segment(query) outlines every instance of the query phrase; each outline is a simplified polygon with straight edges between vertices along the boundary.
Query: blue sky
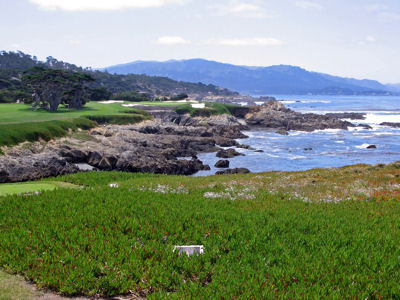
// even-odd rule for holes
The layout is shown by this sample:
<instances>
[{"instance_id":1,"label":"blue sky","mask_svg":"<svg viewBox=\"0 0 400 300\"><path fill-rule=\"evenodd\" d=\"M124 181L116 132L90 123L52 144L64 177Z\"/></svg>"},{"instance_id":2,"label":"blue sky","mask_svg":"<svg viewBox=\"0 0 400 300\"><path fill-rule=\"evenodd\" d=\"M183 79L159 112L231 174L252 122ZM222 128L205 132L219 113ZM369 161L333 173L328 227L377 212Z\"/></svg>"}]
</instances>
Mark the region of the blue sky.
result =
<instances>
[{"instance_id":1,"label":"blue sky","mask_svg":"<svg viewBox=\"0 0 400 300\"><path fill-rule=\"evenodd\" d=\"M400 0L263 0L80 0L0 0L0 50L20 50L43 58L50 56L83 66L101 67L138 60L157 60L203 58L243 65L265 66L277 64L297 65L310 70L350 77L376 79L386 83L400 83Z\"/></svg>"}]
</instances>

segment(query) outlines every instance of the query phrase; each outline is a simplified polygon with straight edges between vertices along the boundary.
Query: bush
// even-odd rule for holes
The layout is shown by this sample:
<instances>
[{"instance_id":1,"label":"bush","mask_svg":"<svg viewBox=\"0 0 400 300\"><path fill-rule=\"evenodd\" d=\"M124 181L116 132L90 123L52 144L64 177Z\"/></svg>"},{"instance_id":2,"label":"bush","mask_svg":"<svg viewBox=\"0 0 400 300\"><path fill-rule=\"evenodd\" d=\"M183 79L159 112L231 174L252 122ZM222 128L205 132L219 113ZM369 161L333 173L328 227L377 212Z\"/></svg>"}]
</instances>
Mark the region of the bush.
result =
<instances>
[{"instance_id":1,"label":"bush","mask_svg":"<svg viewBox=\"0 0 400 300\"><path fill-rule=\"evenodd\" d=\"M112 96L112 92L110 91L105 87L101 87L97 88L89 89L89 100L92 101L98 101L107 100L111 98Z\"/></svg>"},{"instance_id":2,"label":"bush","mask_svg":"<svg viewBox=\"0 0 400 300\"><path fill-rule=\"evenodd\" d=\"M176 101L187 99L189 97L186 93L182 93L175 96L173 96L169 99L171 100Z\"/></svg>"},{"instance_id":3,"label":"bush","mask_svg":"<svg viewBox=\"0 0 400 300\"><path fill-rule=\"evenodd\" d=\"M112 97L113 100L117 100L134 101L147 101L151 100L149 96L145 94L136 92L137 91L126 91L128 92L123 92L114 94Z\"/></svg>"},{"instance_id":4,"label":"bush","mask_svg":"<svg viewBox=\"0 0 400 300\"><path fill-rule=\"evenodd\" d=\"M182 105L175 109L175 111L179 114L189 114L193 117L197 116L208 117L212 115L219 115L224 114L231 115L235 113L242 106L230 105L221 103L213 102L212 103L208 102L205 104L205 108L193 108L190 104L186 104Z\"/></svg>"},{"instance_id":5,"label":"bush","mask_svg":"<svg viewBox=\"0 0 400 300\"><path fill-rule=\"evenodd\" d=\"M128 115L129 114L121 115L101 115L85 116L90 120L94 121L98 124L113 124L122 125L133 124L141 122L147 119L148 119L148 117L142 114L136 114L135 113Z\"/></svg>"},{"instance_id":6,"label":"bush","mask_svg":"<svg viewBox=\"0 0 400 300\"><path fill-rule=\"evenodd\" d=\"M25 103L30 103L31 101L31 95L28 93L24 91L13 89L1 89L0 92L0 103L14 103L18 100L24 100Z\"/></svg>"}]
</instances>

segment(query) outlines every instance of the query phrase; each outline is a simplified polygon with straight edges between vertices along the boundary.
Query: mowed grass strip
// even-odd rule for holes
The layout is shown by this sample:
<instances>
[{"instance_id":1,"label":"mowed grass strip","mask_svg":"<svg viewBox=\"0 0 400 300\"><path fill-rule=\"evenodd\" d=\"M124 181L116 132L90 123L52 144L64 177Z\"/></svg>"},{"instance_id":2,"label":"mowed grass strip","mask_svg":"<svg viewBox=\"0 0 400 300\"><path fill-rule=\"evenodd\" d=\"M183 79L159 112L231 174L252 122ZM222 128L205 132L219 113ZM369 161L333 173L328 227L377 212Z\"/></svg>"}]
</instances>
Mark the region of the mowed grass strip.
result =
<instances>
[{"instance_id":1,"label":"mowed grass strip","mask_svg":"<svg viewBox=\"0 0 400 300\"><path fill-rule=\"evenodd\" d=\"M227 182L245 180L256 183L266 180L255 174L203 178L119 173L114 172L77 174L59 178L87 188L49 191L36 196L10 196L0 198L0 265L5 271L20 274L44 287L66 295L116 295L132 292L152 298L282 298L400 298L400 244L400 206L398 200L345 201L337 203L305 203L283 193L272 194L264 189L252 190L254 197L225 198ZM180 256L172 251L174 245L201 244L205 246L205 254L197 257ZM387 173L392 175L395 169L388 169ZM250 184L240 187L249 190Z\"/></svg>"},{"instance_id":2,"label":"mowed grass strip","mask_svg":"<svg viewBox=\"0 0 400 300\"><path fill-rule=\"evenodd\" d=\"M15 183L0 184L0 196L3 196L17 194L26 194L38 192L42 192L52 190L59 188L79 188L79 186L64 182L50 181L51 182L43 181L38 182Z\"/></svg>"}]
</instances>

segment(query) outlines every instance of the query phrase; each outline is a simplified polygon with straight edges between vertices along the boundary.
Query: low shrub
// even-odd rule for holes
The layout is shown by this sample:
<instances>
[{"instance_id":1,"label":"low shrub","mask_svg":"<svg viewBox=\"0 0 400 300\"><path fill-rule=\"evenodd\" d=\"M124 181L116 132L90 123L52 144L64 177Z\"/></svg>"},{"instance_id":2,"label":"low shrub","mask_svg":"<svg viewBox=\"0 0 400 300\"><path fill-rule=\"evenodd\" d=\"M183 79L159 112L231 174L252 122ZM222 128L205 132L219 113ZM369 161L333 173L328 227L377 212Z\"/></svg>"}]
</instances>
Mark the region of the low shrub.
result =
<instances>
[{"instance_id":1,"label":"low shrub","mask_svg":"<svg viewBox=\"0 0 400 300\"><path fill-rule=\"evenodd\" d=\"M193 108L190 103L182 105L175 109L175 111L179 114L189 114L193 117L200 116L204 117L208 117L212 115L222 115L220 114L234 115L239 108L241 108L241 106L225 104L216 102L206 102L205 104L205 108Z\"/></svg>"},{"instance_id":2,"label":"low shrub","mask_svg":"<svg viewBox=\"0 0 400 300\"><path fill-rule=\"evenodd\" d=\"M133 124L141 122L149 118L148 116L142 114L130 113L131 114L117 115L101 115L85 116L90 120L94 121L98 124L111 124L122 125Z\"/></svg>"}]
</instances>

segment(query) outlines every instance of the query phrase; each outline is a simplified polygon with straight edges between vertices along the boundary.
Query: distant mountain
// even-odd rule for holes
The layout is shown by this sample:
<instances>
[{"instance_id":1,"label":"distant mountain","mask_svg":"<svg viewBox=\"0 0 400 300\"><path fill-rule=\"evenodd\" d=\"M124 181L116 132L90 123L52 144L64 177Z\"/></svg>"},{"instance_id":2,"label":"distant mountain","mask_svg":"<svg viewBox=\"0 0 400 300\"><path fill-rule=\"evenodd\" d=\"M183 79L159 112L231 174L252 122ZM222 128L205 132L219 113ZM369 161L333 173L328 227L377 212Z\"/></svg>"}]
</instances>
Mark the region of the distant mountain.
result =
<instances>
[{"instance_id":1,"label":"distant mountain","mask_svg":"<svg viewBox=\"0 0 400 300\"><path fill-rule=\"evenodd\" d=\"M386 86L388 90L396 93L400 93L400 83L398 84L387 84Z\"/></svg>"},{"instance_id":2,"label":"distant mountain","mask_svg":"<svg viewBox=\"0 0 400 300\"><path fill-rule=\"evenodd\" d=\"M107 72L119 74L143 74L155 76L165 76L179 81L198 82L220 86L246 94L258 95L279 94L328 94L359 95L385 94L390 93L388 87L374 80L360 80L349 78L344 78L316 72L311 72L296 66L281 65L266 67L259 67L239 66L200 59L192 59L188 60L172 60L164 62L148 61L138 61L131 63L113 66L106 68Z\"/></svg>"},{"instance_id":3,"label":"distant mountain","mask_svg":"<svg viewBox=\"0 0 400 300\"><path fill-rule=\"evenodd\" d=\"M20 52L14 52L0 51L0 103L14 101L19 94L22 88L21 78L24 71L35 66L40 66L46 68L59 69L87 73L96 80L88 86L92 88L107 88L110 92L115 93L134 91L147 94L151 97L167 97L185 93L194 97L215 96L237 96L236 92L210 84L177 81L166 77L129 74L130 75L114 75L107 72L95 71L90 68L84 68L62 61L50 56L46 58L46 61L40 61L34 56Z\"/></svg>"}]
</instances>

